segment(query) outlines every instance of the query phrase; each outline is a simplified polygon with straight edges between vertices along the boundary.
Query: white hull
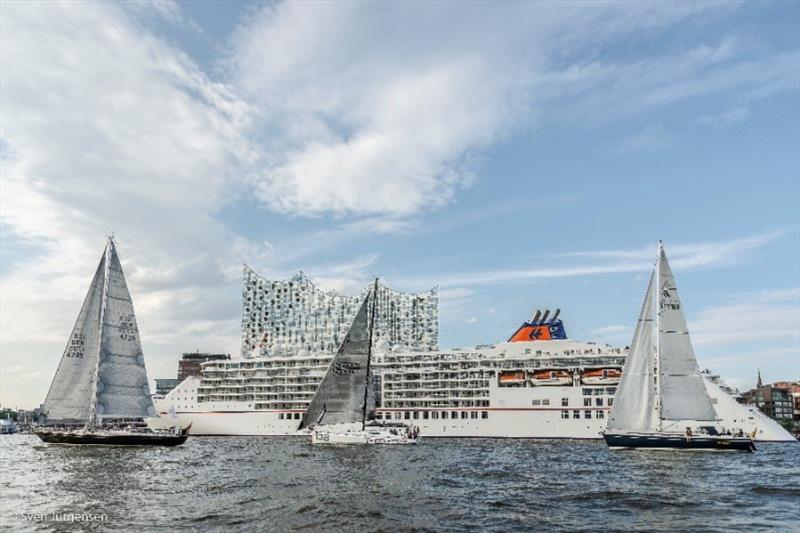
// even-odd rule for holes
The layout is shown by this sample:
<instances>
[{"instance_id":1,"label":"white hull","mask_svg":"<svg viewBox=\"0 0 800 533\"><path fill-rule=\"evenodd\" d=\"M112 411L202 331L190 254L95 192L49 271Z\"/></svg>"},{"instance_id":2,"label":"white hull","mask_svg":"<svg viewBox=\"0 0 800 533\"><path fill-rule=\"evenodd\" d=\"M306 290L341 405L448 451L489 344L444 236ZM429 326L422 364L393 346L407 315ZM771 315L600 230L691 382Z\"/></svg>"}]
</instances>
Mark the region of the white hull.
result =
<instances>
[{"instance_id":1,"label":"white hull","mask_svg":"<svg viewBox=\"0 0 800 533\"><path fill-rule=\"evenodd\" d=\"M319 426L311 429L311 443L319 445L353 444L362 445L372 444L393 445L401 445L416 444L420 441L419 437L413 438L410 433L411 428L407 427L373 426L368 426L363 430L360 425L349 425Z\"/></svg>"},{"instance_id":2,"label":"white hull","mask_svg":"<svg viewBox=\"0 0 800 533\"><path fill-rule=\"evenodd\" d=\"M412 424L419 427L421 437L478 437L556 439L601 439L608 415L610 396L603 396L603 406L595 406L596 400L592 396L592 406L585 406L581 387L501 388L494 385L490 390L490 407L469 409L430 409L426 411L409 409L377 409L378 416L383 420ZM191 391L197 387L197 379L189 378L165 398L155 400L157 411L164 414L147 420L152 428L167 429L174 426L185 427L192 423L191 435L278 436L304 436L308 432L297 432L303 411L255 410L245 402L196 403L178 398L192 398ZM793 437L775 422L756 409L739 404L717 385L706 379L706 388L721 418L720 426L733 429L741 429L748 434L756 432L755 441L793 441ZM176 419L166 414L172 407L176 411ZM568 406L561 408L563 398L567 399ZM447 413L448 418L442 419L442 413ZM561 418L566 410L568 418ZM591 418L585 418L588 410Z\"/></svg>"}]
</instances>

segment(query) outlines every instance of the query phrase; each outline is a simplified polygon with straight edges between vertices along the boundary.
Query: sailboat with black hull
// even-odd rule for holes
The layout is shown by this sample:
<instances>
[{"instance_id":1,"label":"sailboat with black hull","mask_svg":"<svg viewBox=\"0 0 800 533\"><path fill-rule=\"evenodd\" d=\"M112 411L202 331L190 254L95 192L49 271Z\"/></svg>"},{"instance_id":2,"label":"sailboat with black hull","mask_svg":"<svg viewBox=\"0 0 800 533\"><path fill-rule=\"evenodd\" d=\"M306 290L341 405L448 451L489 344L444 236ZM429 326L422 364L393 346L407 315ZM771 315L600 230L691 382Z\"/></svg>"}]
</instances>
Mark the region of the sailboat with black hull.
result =
<instances>
[{"instance_id":1,"label":"sailboat with black hull","mask_svg":"<svg viewBox=\"0 0 800 533\"><path fill-rule=\"evenodd\" d=\"M175 446L186 442L189 429L157 432L148 429L142 420L154 413L133 304L113 238L108 241L44 403L46 422L34 431L45 443L97 445L150 445Z\"/></svg>"},{"instance_id":2,"label":"sailboat with black hull","mask_svg":"<svg viewBox=\"0 0 800 533\"><path fill-rule=\"evenodd\" d=\"M362 303L350 328L333 359L297 430L310 430L312 444L416 444L419 440L418 428L400 423L379 423L374 421L374 401L370 401L370 370L378 279Z\"/></svg>"},{"instance_id":3,"label":"sailboat with black hull","mask_svg":"<svg viewBox=\"0 0 800 533\"><path fill-rule=\"evenodd\" d=\"M719 420L703 382L692 347L676 285L662 243L659 241L657 261L651 276L630 349L610 414L610 418L603 436L611 449L636 448L755 452L753 440L740 430L724 430L717 425Z\"/></svg>"}]
</instances>

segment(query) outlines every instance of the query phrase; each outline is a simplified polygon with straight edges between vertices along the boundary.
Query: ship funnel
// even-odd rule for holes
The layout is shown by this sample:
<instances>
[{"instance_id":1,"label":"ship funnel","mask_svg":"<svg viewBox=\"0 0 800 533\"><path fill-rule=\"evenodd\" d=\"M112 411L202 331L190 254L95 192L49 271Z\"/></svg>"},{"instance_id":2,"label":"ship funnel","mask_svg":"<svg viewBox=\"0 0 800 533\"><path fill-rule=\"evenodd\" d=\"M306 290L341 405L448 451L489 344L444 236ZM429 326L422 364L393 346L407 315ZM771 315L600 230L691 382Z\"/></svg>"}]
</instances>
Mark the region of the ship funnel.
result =
<instances>
[{"instance_id":1,"label":"ship funnel","mask_svg":"<svg viewBox=\"0 0 800 533\"><path fill-rule=\"evenodd\" d=\"M556 310L551 320L551 322L555 322L557 319L560 313L560 309L556 309Z\"/></svg>"},{"instance_id":2,"label":"ship funnel","mask_svg":"<svg viewBox=\"0 0 800 533\"><path fill-rule=\"evenodd\" d=\"M540 323L543 324L545 323L550 312L549 308L547 311L546 309L543 316L541 319Z\"/></svg>"},{"instance_id":3,"label":"ship funnel","mask_svg":"<svg viewBox=\"0 0 800 533\"><path fill-rule=\"evenodd\" d=\"M530 322L533 324L535 324L539 318L541 314L541 310L537 310L533 316Z\"/></svg>"}]
</instances>

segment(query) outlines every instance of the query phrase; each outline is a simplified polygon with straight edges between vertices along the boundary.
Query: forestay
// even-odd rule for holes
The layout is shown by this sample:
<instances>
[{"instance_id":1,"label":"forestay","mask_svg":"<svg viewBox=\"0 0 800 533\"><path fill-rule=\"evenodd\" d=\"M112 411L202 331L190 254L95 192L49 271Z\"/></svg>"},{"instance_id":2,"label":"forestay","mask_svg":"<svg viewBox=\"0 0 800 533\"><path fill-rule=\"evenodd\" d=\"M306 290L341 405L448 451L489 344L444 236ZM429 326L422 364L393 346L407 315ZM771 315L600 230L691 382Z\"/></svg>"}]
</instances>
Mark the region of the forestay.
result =
<instances>
[{"instance_id":1,"label":"forestay","mask_svg":"<svg viewBox=\"0 0 800 533\"><path fill-rule=\"evenodd\" d=\"M705 388L691 343L674 277L668 263L663 247L660 247L658 260L659 296L658 322L659 326L659 370L661 385L661 419L666 420L716 420L717 416Z\"/></svg>"},{"instance_id":2,"label":"forestay","mask_svg":"<svg viewBox=\"0 0 800 533\"><path fill-rule=\"evenodd\" d=\"M353 323L334 357L301 422L299 430L310 426L363 422L364 418L365 389L367 380L370 351L370 329L368 307L371 293L368 293L357 313Z\"/></svg>"}]
</instances>

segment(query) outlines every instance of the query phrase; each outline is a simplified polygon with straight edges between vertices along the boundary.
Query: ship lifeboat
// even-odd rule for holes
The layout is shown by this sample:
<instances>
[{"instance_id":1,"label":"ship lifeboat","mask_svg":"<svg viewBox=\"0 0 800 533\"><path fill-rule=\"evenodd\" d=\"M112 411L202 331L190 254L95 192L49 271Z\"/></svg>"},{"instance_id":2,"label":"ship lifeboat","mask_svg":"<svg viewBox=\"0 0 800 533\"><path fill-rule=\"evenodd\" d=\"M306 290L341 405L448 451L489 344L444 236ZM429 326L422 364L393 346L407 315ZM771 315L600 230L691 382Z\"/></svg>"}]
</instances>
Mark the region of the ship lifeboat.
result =
<instances>
[{"instance_id":1,"label":"ship lifeboat","mask_svg":"<svg viewBox=\"0 0 800 533\"><path fill-rule=\"evenodd\" d=\"M524 385L525 381L525 372L521 370L519 371L505 371L499 373L499 383L502 385Z\"/></svg>"},{"instance_id":2,"label":"ship lifeboat","mask_svg":"<svg viewBox=\"0 0 800 533\"><path fill-rule=\"evenodd\" d=\"M563 370L538 370L530 373L529 378L530 382L534 385L540 386L543 385L568 385L572 384L572 375L569 371Z\"/></svg>"},{"instance_id":3,"label":"ship lifeboat","mask_svg":"<svg viewBox=\"0 0 800 533\"><path fill-rule=\"evenodd\" d=\"M609 368L601 368L603 369L586 370L581 377L581 383L588 385L611 385L618 384L622 374L619 369Z\"/></svg>"}]
</instances>

